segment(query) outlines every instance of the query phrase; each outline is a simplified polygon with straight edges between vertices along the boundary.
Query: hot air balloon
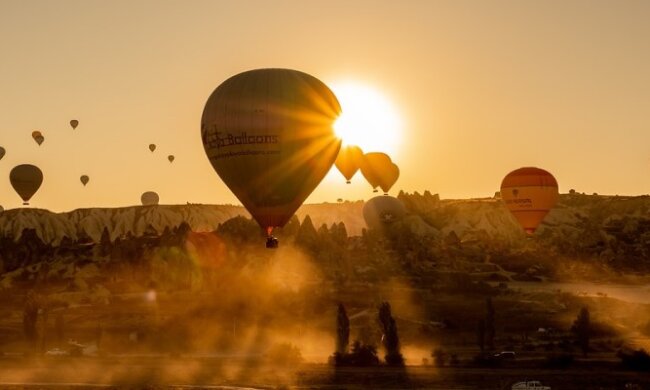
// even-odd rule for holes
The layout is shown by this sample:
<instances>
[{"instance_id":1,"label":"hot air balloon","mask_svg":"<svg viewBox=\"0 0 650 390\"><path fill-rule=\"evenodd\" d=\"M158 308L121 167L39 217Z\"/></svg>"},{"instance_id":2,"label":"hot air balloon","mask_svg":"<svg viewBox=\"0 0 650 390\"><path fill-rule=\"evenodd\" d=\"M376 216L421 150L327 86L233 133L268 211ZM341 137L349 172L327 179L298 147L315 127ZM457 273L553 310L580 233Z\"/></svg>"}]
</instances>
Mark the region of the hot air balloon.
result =
<instances>
[{"instance_id":1,"label":"hot air balloon","mask_svg":"<svg viewBox=\"0 0 650 390\"><path fill-rule=\"evenodd\" d=\"M70 124L73 130L76 129L79 123L79 121L74 119L70 121Z\"/></svg>"},{"instance_id":2,"label":"hot air balloon","mask_svg":"<svg viewBox=\"0 0 650 390\"><path fill-rule=\"evenodd\" d=\"M335 164L337 168L342 174L346 179L346 183L349 184L351 183L351 179L358 170L359 170L363 156L363 151L358 146L350 145L341 148L337 157Z\"/></svg>"},{"instance_id":3,"label":"hot air balloon","mask_svg":"<svg viewBox=\"0 0 650 390\"><path fill-rule=\"evenodd\" d=\"M4 148L0 146L0 159L1 161L4 156L6 152Z\"/></svg>"},{"instance_id":4,"label":"hot air balloon","mask_svg":"<svg viewBox=\"0 0 650 390\"><path fill-rule=\"evenodd\" d=\"M152 191L146 191L148 192L144 192L141 196L141 201L142 205L147 206L158 205L159 201L159 197L157 193Z\"/></svg>"},{"instance_id":5,"label":"hot air balloon","mask_svg":"<svg viewBox=\"0 0 650 390\"><path fill-rule=\"evenodd\" d=\"M378 192L377 187L388 182L385 177L387 170L389 170L393 164L389 156L385 153L373 152L364 154L361 163L360 168L363 175L374 190L373 192Z\"/></svg>"},{"instance_id":6,"label":"hot air balloon","mask_svg":"<svg viewBox=\"0 0 650 390\"><path fill-rule=\"evenodd\" d=\"M10 181L13 188L24 201L23 205L29 205L29 201L41 186L43 179L42 171L36 166L28 164L22 164L13 168L10 173Z\"/></svg>"},{"instance_id":7,"label":"hot air balloon","mask_svg":"<svg viewBox=\"0 0 650 390\"><path fill-rule=\"evenodd\" d=\"M174 155L170 155L169 154L168 159L171 164L173 162L175 158Z\"/></svg>"},{"instance_id":8,"label":"hot air balloon","mask_svg":"<svg viewBox=\"0 0 650 390\"><path fill-rule=\"evenodd\" d=\"M500 194L507 207L528 235L532 235L544 218L557 202L559 198L558 189L558 184L553 175L542 169L531 167L524 167L511 172L502 180Z\"/></svg>"},{"instance_id":9,"label":"hot air balloon","mask_svg":"<svg viewBox=\"0 0 650 390\"><path fill-rule=\"evenodd\" d=\"M86 185L89 181L89 176L85 175L82 175L80 178L81 183L85 186L86 186Z\"/></svg>"},{"instance_id":10,"label":"hot air balloon","mask_svg":"<svg viewBox=\"0 0 650 390\"><path fill-rule=\"evenodd\" d=\"M401 220L406 214L406 208L400 200L391 196L376 196L365 203L363 209L363 216L367 226L373 229L382 229L392 224Z\"/></svg>"},{"instance_id":11,"label":"hot air balloon","mask_svg":"<svg viewBox=\"0 0 650 390\"><path fill-rule=\"evenodd\" d=\"M36 141L39 146L43 143L45 138L44 137L40 131L33 131L32 134L32 138Z\"/></svg>"},{"instance_id":12,"label":"hot air balloon","mask_svg":"<svg viewBox=\"0 0 650 390\"><path fill-rule=\"evenodd\" d=\"M334 163L340 147L340 140L334 135L333 124L340 112L340 105L331 90L319 80L303 72L286 69L259 69L238 74L223 82L212 94L206 103L202 118L202 140L207 155L216 172L237 197L267 234L267 248L277 247L277 241L272 235L273 227L283 227L298 208L324 177Z\"/></svg>"},{"instance_id":13,"label":"hot air balloon","mask_svg":"<svg viewBox=\"0 0 650 390\"><path fill-rule=\"evenodd\" d=\"M150 144L149 146L149 150L152 152L154 152L156 148L156 145L154 144Z\"/></svg>"},{"instance_id":14,"label":"hot air balloon","mask_svg":"<svg viewBox=\"0 0 650 390\"><path fill-rule=\"evenodd\" d=\"M381 172L379 186L383 191L385 195L388 195L388 192L396 182L399 177L400 172L399 167L395 164L391 162L391 165Z\"/></svg>"}]
</instances>

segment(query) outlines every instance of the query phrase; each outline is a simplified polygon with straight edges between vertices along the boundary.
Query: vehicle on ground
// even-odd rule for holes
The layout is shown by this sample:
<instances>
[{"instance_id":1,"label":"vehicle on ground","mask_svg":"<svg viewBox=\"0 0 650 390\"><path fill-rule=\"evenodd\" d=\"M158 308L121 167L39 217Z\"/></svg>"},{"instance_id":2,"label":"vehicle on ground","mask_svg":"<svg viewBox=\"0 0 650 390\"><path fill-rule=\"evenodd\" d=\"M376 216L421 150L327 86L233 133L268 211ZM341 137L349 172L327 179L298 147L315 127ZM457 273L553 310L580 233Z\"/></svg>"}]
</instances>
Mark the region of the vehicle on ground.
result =
<instances>
[{"instance_id":1,"label":"vehicle on ground","mask_svg":"<svg viewBox=\"0 0 650 390\"><path fill-rule=\"evenodd\" d=\"M512 360L516 359L516 353L513 351L502 351L494 354L493 357L499 359L508 360Z\"/></svg>"},{"instance_id":2,"label":"vehicle on ground","mask_svg":"<svg viewBox=\"0 0 650 390\"><path fill-rule=\"evenodd\" d=\"M551 390L551 387L547 386L543 386L540 381L523 381L521 382L516 383L510 388L513 390Z\"/></svg>"}]
</instances>

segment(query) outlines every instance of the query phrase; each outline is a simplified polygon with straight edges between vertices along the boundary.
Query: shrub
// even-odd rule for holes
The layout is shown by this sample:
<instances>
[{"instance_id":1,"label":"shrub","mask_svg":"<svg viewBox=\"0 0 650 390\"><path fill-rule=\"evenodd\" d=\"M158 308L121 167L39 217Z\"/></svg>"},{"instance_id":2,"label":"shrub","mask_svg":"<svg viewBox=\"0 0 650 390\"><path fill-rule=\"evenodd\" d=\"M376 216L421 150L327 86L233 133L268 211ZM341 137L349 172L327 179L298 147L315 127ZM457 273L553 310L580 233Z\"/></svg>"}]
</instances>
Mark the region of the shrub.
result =
<instances>
[{"instance_id":1,"label":"shrub","mask_svg":"<svg viewBox=\"0 0 650 390\"><path fill-rule=\"evenodd\" d=\"M650 356L643 348L638 350L621 350L616 354L621 360L621 362L624 368L636 371L650 371Z\"/></svg>"}]
</instances>

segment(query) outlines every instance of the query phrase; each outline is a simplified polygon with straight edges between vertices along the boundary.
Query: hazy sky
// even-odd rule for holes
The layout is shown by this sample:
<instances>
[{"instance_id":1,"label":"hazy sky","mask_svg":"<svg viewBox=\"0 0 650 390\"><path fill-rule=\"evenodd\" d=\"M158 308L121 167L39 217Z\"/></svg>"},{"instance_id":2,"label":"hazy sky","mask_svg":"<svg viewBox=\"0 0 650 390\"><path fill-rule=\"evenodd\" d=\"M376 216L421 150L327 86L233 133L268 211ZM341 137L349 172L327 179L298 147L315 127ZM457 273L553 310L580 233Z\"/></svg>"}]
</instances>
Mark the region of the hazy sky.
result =
<instances>
[{"instance_id":1,"label":"hazy sky","mask_svg":"<svg viewBox=\"0 0 650 390\"><path fill-rule=\"evenodd\" d=\"M517 167L534 165L551 171L560 182L560 190L608 194L646 194L650 187L650 1L240 1L65 1L0 0L0 143L8 152L0 162L0 205L10 209L21 204L7 180L12 166L30 162L44 169L45 183L33 200L33 206L59 211L96 206L121 206L139 204L140 193L151 189L160 193L162 203L238 203L210 166L200 140L200 118L206 99L223 80L241 71L265 67L282 67L303 70L332 85L355 83L378 91L399 112L401 137L391 152L402 173L392 192L429 190L446 198L492 196L504 175ZM349 187L334 169L307 201L314 202L369 198L373 193L358 175ZM40 148L31 138L32 130L41 130L47 139ZM85 189L78 180L85 173L92 179ZM73 132L67 122L77 118L81 125ZM147 147L150 142L159 146L153 155ZM168 153L177 156L173 165L167 162Z\"/></svg>"}]
</instances>

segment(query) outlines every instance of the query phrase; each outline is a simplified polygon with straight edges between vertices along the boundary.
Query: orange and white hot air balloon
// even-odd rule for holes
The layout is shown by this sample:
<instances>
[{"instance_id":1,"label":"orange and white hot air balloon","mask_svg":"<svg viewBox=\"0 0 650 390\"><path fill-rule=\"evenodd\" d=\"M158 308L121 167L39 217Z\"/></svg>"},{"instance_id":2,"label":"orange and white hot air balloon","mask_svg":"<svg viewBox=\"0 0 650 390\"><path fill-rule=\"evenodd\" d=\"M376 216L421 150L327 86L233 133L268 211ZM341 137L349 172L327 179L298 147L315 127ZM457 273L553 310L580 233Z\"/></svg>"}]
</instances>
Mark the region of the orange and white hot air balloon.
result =
<instances>
[{"instance_id":1,"label":"orange and white hot air balloon","mask_svg":"<svg viewBox=\"0 0 650 390\"><path fill-rule=\"evenodd\" d=\"M559 199L558 184L553 175L543 169L532 167L524 167L511 172L504 178L501 184L501 196L506 206L528 235L532 235L548 213L555 205Z\"/></svg>"}]
</instances>

